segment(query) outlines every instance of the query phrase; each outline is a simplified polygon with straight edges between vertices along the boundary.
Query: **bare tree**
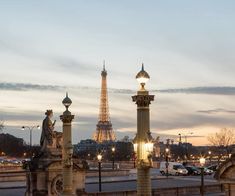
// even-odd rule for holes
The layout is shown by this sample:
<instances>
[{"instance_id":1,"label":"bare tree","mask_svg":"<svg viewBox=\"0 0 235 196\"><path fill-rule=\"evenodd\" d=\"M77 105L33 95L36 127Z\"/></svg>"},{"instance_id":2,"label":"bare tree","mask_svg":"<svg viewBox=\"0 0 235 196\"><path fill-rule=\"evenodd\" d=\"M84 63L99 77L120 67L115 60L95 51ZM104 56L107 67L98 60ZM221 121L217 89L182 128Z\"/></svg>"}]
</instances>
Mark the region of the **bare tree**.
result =
<instances>
[{"instance_id":1,"label":"bare tree","mask_svg":"<svg viewBox=\"0 0 235 196\"><path fill-rule=\"evenodd\" d=\"M227 156L230 152L230 146L233 144L235 144L235 139L234 130L225 128L221 129L220 131L208 136L208 140L211 144L211 145L224 148L226 150Z\"/></svg>"}]
</instances>

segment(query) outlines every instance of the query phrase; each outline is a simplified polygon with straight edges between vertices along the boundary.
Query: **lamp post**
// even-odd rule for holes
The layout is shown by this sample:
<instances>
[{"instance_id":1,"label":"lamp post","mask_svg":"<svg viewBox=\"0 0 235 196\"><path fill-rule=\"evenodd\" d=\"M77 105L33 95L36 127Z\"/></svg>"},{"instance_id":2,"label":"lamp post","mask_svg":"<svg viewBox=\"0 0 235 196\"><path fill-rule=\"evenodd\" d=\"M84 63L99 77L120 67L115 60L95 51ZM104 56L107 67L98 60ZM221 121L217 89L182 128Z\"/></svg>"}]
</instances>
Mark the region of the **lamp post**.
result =
<instances>
[{"instance_id":1,"label":"lamp post","mask_svg":"<svg viewBox=\"0 0 235 196\"><path fill-rule=\"evenodd\" d=\"M99 176L99 192L103 191L102 190L101 177L101 167L102 155L100 154L97 155L98 162Z\"/></svg>"},{"instance_id":2,"label":"lamp post","mask_svg":"<svg viewBox=\"0 0 235 196\"><path fill-rule=\"evenodd\" d=\"M210 151L208 151L209 157L209 161L211 164L211 156L212 152Z\"/></svg>"},{"instance_id":3,"label":"lamp post","mask_svg":"<svg viewBox=\"0 0 235 196\"><path fill-rule=\"evenodd\" d=\"M66 93L66 96L62 102L66 109L60 117L63 123L63 136L62 155L62 164L63 184L63 191L62 195L65 196L69 196L74 195L73 190L73 159L72 161L73 149L72 142L71 123L74 118L74 115L71 115L71 113L68 109L69 107L72 103L71 99L68 97L68 93Z\"/></svg>"},{"instance_id":4,"label":"lamp post","mask_svg":"<svg viewBox=\"0 0 235 196\"><path fill-rule=\"evenodd\" d=\"M36 126L23 126L22 125L21 130L25 131L23 130L28 129L30 134L30 154L29 152L30 156L33 156L32 153L32 132L34 128L36 128L40 130L40 126L38 125Z\"/></svg>"},{"instance_id":5,"label":"lamp post","mask_svg":"<svg viewBox=\"0 0 235 196\"><path fill-rule=\"evenodd\" d=\"M201 168L201 190L200 193L201 191L201 196L204 196L204 167L206 160L204 157L201 157L199 160Z\"/></svg>"},{"instance_id":6,"label":"lamp post","mask_svg":"<svg viewBox=\"0 0 235 196\"><path fill-rule=\"evenodd\" d=\"M111 151L112 149L112 168L114 171L114 163L115 159L114 154L115 156L115 149L116 151L115 147L112 147Z\"/></svg>"},{"instance_id":7,"label":"lamp post","mask_svg":"<svg viewBox=\"0 0 235 196\"><path fill-rule=\"evenodd\" d=\"M193 132L188 132L188 134L187 136L187 134L183 134L183 135L185 138L185 146L184 144L185 148L185 159L186 163L187 163L189 155L188 157L188 138L187 140L188 136L188 135L189 135L193 135ZM182 143L182 134L181 133L177 134L179 135L179 145L183 144Z\"/></svg>"},{"instance_id":8,"label":"lamp post","mask_svg":"<svg viewBox=\"0 0 235 196\"><path fill-rule=\"evenodd\" d=\"M181 133L177 134L179 135L179 145L183 144L182 143L182 138Z\"/></svg>"},{"instance_id":9,"label":"lamp post","mask_svg":"<svg viewBox=\"0 0 235 196\"><path fill-rule=\"evenodd\" d=\"M137 162L137 195L143 195L147 196L151 195L151 188L150 169L152 166L152 159L153 145L152 141L153 139L151 135L150 128L149 107L150 103L154 100L154 95L149 95L149 92L145 89L145 85L146 83L149 79L150 78L148 74L144 69L144 65L142 63L142 68L141 70L136 76L137 81L140 83L140 88L135 96L132 96L132 100L137 104L137 134L134 140L136 144Z\"/></svg>"},{"instance_id":10,"label":"lamp post","mask_svg":"<svg viewBox=\"0 0 235 196\"><path fill-rule=\"evenodd\" d=\"M168 157L169 153L169 149L168 146L165 150L166 166L166 175L168 179L169 174L168 170L169 162L169 155Z\"/></svg>"},{"instance_id":11,"label":"lamp post","mask_svg":"<svg viewBox=\"0 0 235 196\"><path fill-rule=\"evenodd\" d=\"M40 129L40 126L38 125L36 126L23 126L22 125L21 130L25 131L23 130L28 129L30 133L30 147L32 147L32 132L34 128Z\"/></svg>"}]
</instances>

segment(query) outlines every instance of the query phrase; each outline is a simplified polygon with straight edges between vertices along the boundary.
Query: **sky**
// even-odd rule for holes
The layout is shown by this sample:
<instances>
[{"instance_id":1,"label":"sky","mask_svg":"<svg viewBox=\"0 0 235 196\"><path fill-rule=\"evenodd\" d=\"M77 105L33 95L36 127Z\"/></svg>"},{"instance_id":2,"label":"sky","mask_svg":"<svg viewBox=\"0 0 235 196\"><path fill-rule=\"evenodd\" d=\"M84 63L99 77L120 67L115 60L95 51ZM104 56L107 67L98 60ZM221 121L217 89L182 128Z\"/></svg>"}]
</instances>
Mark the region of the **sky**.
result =
<instances>
[{"instance_id":1,"label":"sky","mask_svg":"<svg viewBox=\"0 0 235 196\"><path fill-rule=\"evenodd\" d=\"M108 75L109 100L111 120L118 140L127 135L131 138L136 134L136 105L132 102L131 98L139 87L134 75L140 70L142 61L151 78L146 87L155 98L150 107L151 112L151 131L154 137L159 136L163 142L168 138L174 139L177 143L178 134L189 135L188 141L196 145L208 145L207 136L216 132L225 127L235 129L235 107L234 103L235 93L235 57L233 53L235 49L235 11L235 2L231 0L224 1L218 0L170 0L150 0L146 1L134 0L104 0L96 1L62 0L40 1L12 0L8 1L0 0L0 119L5 122L4 132L9 133L29 141L29 132L20 130L21 126L41 125L46 109L53 109L54 117L57 121L56 130L61 131L62 127L59 117L65 109L61 103L67 90L73 102L70 109L75 116L73 124L73 143L77 143L82 139L91 138L95 130L98 118L101 78L100 73L105 59ZM33 130L33 143L38 145L41 130Z\"/></svg>"}]
</instances>

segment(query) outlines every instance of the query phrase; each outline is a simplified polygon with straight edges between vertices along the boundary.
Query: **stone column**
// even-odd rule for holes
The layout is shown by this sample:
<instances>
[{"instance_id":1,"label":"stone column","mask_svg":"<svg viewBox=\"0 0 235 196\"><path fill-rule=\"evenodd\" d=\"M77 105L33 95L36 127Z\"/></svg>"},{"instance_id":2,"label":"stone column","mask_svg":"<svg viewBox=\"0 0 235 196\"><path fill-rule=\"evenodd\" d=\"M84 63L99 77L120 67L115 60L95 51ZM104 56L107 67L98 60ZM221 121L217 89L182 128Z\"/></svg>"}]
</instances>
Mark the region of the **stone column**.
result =
<instances>
[{"instance_id":1,"label":"stone column","mask_svg":"<svg viewBox=\"0 0 235 196\"><path fill-rule=\"evenodd\" d=\"M73 114L72 116L70 111L68 111L68 107L71 105L72 101L68 98L68 94L66 94L66 98L64 99L62 103L65 105L66 109L66 111L60 117L63 123L63 138L62 157L62 164L63 170L62 168L63 176L63 195L65 196L74 195L73 190L73 161L72 159L73 151L71 131L71 123L74 118L74 116Z\"/></svg>"},{"instance_id":2,"label":"stone column","mask_svg":"<svg viewBox=\"0 0 235 196\"><path fill-rule=\"evenodd\" d=\"M149 108L149 104L154 100L154 96L149 94L145 89L141 89L143 90L138 91L136 95L132 97L133 101L137 104L137 153L137 195L142 196L144 195L147 196L151 195L151 185L150 172L150 168L152 167L151 163L152 163L149 157L149 153L146 150L146 149L145 145L147 137L150 132L150 127Z\"/></svg>"}]
</instances>

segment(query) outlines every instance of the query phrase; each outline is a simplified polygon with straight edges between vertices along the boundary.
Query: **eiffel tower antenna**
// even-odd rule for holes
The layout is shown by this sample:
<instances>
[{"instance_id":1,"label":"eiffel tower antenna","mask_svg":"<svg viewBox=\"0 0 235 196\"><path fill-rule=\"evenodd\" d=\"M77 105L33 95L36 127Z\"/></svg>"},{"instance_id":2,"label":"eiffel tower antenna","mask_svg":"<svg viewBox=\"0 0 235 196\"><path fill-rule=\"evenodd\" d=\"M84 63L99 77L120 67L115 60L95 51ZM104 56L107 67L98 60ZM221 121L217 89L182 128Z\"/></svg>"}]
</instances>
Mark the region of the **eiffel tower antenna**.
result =
<instances>
[{"instance_id":1,"label":"eiffel tower antenna","mask_svg":"<svg viewBox=\"0 0 235 196\"><path fill-rule=\"evenodd\" d=\"M103 60L103 71L105 71L105 60Z\"/></svg>"}]
</instances>

